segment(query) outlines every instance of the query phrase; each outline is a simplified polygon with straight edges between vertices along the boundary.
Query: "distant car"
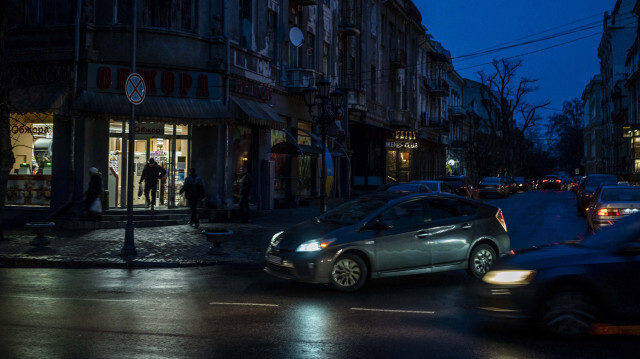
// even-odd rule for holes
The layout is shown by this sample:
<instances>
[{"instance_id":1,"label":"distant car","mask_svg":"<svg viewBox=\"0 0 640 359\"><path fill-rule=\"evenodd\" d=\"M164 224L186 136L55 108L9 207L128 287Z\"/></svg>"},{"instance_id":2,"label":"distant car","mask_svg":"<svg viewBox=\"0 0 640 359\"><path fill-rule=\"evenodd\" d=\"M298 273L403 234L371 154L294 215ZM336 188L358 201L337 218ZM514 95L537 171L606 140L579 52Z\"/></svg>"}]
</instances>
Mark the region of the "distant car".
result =
<instances>
[{"instance_id":1,"label":"distant car","mask_svg":"<svg viewBox=\"0 0 640 359\"><path fill-rule=\"evenodd\" d=\"M528 180L527 180L523 177L515 177L514 179L516 190L527 191L530 189L530 185Z\"/></svg>"},{"instance_id":2,"label":"distant car","mask_svg":"<svg viewBox=\"0 0 640 359\"><path fill-rule=\"evenodd\" d=\"M546 175L541 181L540 185L542 190L543 189L556 189L561 190L562 184L562 180L556 175Z\"/></svg>"},{"instance_id":3,"label":"distant car","mask_svg":"<svg viewBox=\"0 0 640 359\"><path fill-rule=\"evenodd\" d=\"M640 276L636 275L640 270L640 213L622 218L618 223L586 236L583 240L522 250L501 260L483 277L483 281L477 288L478 310L483 314L502 322L507 319L512 320L532 319L543 329L557 336L568 337L585 335L598 331L598 323L617 324L640 324Z\"/></svg>"},{"instance_id":4,"label":"distant car","mask_svg":"<svg viewBox=\"0 0 640 359\"><path fill-rule=\"evenodd\" d=\"M515 182L513 178L509 176L502 176L498 178L501 178L502 180L506 185L509 191L509 193L514 193L517 191Z\"/></svg>"},{"instance_id":5,"label":"distant car","mask_svg":"<svg viewBox=\"0 0 640 359\"><path fill-rule=\"evenodd\" d=\"M463 197L475 199L479 199L479 190L472 180L468 176L464 175L459 175L457 176L448 176L438 177L437 180L443 181L449 184L453 189L453 193Z\"/></svg>"},{"instance_id":6,"label":"distant car","mask_svg":"<svg viewBox=\"0 0 640 359\"><path fill-rule=\"evenodd\" d=\"M379 186L376 190L378 192L401 192L424 193L430 193L433 191L425 184L420 183L402 182L396 183L387 183Z\"/></svg>"},{"instance_id":7,"label":"distant car","mask_svg":"<svg viewBox=\"0 0 640 359\"><path fill-rule=\"evenodd\" d=\"M619 178L615 175L607 174L590 174L585 177L579 186L576 194L577 196L577 209L580 214L584 214L589 203L591 199L593 192L597 189L598 185L602 183L606 183L617 184Z\"/></svg>"},{"instance_id":8,"label":"distant car","mask_svg":"<svg viewBox=\"0 0 640 359\"><path fill-rule=\"evenodd\" d=\"M410 183L416 183L425 184L430 188L432 192L446 193L455 194L453 188L446 182L438 180L415 180Z\"/></svg>"},{"instance_id":9,"label":"distant car","mask_svg":"<svg viewBox=\"0 0 640 359\"><path fill-rule=\"evenodd\" d=\"M586 212L587 226L587 230L591 231L600 229L614 223L625 216L640 212L640 186L616 185L602 185L595 191L592 199Z\"/></svg>"},{"instance_id":10,"label":"distant car","mask_svg":"<svg viewBox=\"0 0 640 359\"><path fill-rule=\"evenodd\" d=\"M482 198L488 196L499 196L504 198L509 196L510 191L507 185L503 182L501 178L497 177L486 177L481 180L479 187L479 196Z\"/></svg>"},{"instance_id":11,"label":"distant car","mask_svg":"<svg viewBox=\"0 0 640 359\"><path fill-rule=\"evenodd\" d=\"M575 193L577 192L577 188L579 187L580 182L584 176L575 176L574 178L573 176L572 182L571 191Z\"/></svg>"},{"instance_id":12,"label":"distant car","mask_svg":"<svg viewBox=\"0 0 640 359\"><path fill-rule=\"evenodd\" d=\"M265 255L265 271L277 277L311 283L327 284L339 291L354 291L362 287L368 279L466 269L470 275L480 278L491 268L493 262L510 251L510 241L501 209L487 204L453 195L430 193L375 192L344 203L313 219L303 222L273 236Z\"/></svg>"}]
</instances>

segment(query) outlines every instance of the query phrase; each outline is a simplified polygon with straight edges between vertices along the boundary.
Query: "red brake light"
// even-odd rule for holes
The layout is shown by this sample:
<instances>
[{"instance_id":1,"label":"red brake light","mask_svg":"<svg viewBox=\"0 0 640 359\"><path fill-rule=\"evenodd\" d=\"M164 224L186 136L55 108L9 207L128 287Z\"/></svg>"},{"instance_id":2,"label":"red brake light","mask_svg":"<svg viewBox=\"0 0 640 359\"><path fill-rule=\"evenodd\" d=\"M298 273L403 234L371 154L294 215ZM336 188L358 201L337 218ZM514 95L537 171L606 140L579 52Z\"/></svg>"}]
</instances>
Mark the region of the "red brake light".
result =
<instances>
[{"instance_id":1,"label":"red brake light","mask_svg":"<svg viewBox=\"0 0 640 359\"><path fill-rule=\"evenodd\" d=\"M557 183L560 183L562 181L558 179L554 181Z\"/></svg>"},{"instance_id":2,"label":"red brake light","mask_svg":"<svg viewBox=\"0 0 640 359\"><path fill-rule=\"evenodd\" d=\"M619 216L619 213L618 209L606 208L599 208L597 211L597 215L600 216Z\"/></svg>"},{"instance_id":3,"label":"red brake light","mask_svg":"<svg viewBox=\"0 0 640 359\"><path fill-rule=\"evenodd\" d=\"M549 181L545 179L541 182L545 183L543 182L547 182Z\"/></svg>"}]
</instances>

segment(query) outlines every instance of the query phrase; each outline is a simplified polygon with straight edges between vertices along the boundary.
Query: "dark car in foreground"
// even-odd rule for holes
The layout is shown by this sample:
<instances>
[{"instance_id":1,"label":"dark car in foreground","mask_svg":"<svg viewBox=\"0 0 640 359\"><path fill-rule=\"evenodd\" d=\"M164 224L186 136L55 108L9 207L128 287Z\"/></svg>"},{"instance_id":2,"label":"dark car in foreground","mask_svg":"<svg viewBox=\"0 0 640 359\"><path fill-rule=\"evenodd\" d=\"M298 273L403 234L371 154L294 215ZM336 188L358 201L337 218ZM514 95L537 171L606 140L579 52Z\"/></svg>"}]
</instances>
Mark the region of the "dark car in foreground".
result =
<instances>
[{"instance_id":1,"label":"dark car in foreground","mask_svg":"<svg viewBox=\"0 0 640 359\"><path fill-rule=\"evenodd\" d=\"M378 192L395 192L430 193L432 192L431 188L427 184L423 183L403 182L395 182L391 183L387 183L379 186L376 190Z\"/></svg>"},{"instance_id":2,"label":"dark car in foreground","mask_svg":"<svg viewBox=\"0 0 640 359\"><path fill-rule=\"evenodd\" d=\"M587 230L592 231L613 224L617 221L625 216L640 212L640 186L618 185L609 185L601 184L594 194L585 215L587 222Z\"/></svg>"},{"instance_id":3,"label":"dark car in foreground","mask_svg":"<svg viewBox=\"0 0 640 359\"><path fill-rule=\"evenodd\" d=\"M475 186L473 181L469 177L465 175L459 175L457 176L448 176L438 177L437 180L443 181L449 184L454 190L454 194L456 194L463 197L475 199L479 199L479 189Z\"/></svg>"},{"instance_id":4,"label":"dark car in foreground","mask_svg":"<svg viewBox=\"0 0 640 359\"><path fill-rule=\"evenodd\" d=\"M329 284L335 289L342 291L354 291L362 287L368 279L465 269L474 277L481 277L487 272L498 257L506 255L510 248L510 241L501 209L487 204L453 195L431 193L375 192L344 203L313 219L306 221L274 235L266 251L266 272L281 278L313 283Z\"/></svg>"},{"instance_id":5,"label":"dark car in foreground","mask_svg":"<svg viewBox=\"0 0 640 359\"><path fill-rule=\"evenodd\" d=\"M584 214L591 200L592 195L601 183L617 184L619 178L615 175L607 174L592 174L586 176L580 184L578 189L576 193L577 199L577 209L579 214Z\"/></svg>"},{"instance_id":6,"label":"dark car in foreground","mask_svg":"<svg viewBox=\"0 0 640 359\"><path fill-rule=\"evenodd\" d=\"M477 289L480 312L494 319L531 319L551 334L568 337L584 335L595 332L607 325L640 323L640 273L640 213L623 218L615 225L587 235L584 239L562 244L544 246L518 251L498 262L484 277Z\"/></svg>"}]
</instances>

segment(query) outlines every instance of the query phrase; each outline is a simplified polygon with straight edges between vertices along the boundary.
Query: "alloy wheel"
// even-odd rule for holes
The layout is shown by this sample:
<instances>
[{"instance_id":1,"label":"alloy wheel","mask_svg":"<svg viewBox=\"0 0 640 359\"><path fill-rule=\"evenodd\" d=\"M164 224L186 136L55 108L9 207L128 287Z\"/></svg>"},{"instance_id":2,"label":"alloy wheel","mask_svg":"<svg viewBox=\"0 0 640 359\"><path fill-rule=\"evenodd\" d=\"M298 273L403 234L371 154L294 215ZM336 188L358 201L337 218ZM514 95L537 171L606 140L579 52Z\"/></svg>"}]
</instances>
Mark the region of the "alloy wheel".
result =
<instances>
[{"instance_id":1,"label":"alloy wheel","mask_svg":"<svg viewBox=\"0 0 640 359\"><path fill-rule=\"evenodd\" d=\"M366 280L367 270L366 266L363 261L359 256L350 254L347 253L337 259L332 267L330 280L333 288L343 291L354 291L360 288Z\"/></svg>"}]
</instances>

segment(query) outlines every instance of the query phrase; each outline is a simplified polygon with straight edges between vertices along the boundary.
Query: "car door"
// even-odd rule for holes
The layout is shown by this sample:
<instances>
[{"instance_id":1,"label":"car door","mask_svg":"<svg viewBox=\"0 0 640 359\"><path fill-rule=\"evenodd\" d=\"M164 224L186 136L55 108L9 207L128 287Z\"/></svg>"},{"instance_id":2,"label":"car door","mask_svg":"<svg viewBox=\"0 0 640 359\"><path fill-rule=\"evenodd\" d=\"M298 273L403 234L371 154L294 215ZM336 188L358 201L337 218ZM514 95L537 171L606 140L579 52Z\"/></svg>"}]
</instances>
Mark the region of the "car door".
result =
<instances>
[{"instance_id":1,"label":"car door","mask_svg":"<svg viewBox=\"0 0 640 359\"><path fill-rule=\"evenodd\" d=\"M453 198L443 197L436 197L427 199L427 205L428 231L427 229L432 257L432 265L435 267L448 265L467 260L467 255L474 239L476 230L474 221L477 216L477 207L471 203L466 201Z\"/></svg>"},{"instance_id":2,"label":"car door","mask_svg":"<svg viewBox=\"0 0 640 359\"><path fill-rule=\"evenodd\" d=\"M382 212L379 218L382 223L392 225L389 229L378 231L375 241L376 253L376 261L374 265L376 271L383 271L398 270L430 266L430 257L428 239L423 232L426 226L424 212L424 198L419 198L406 201L396 205Z\"/></svg>"}]
</instances>

